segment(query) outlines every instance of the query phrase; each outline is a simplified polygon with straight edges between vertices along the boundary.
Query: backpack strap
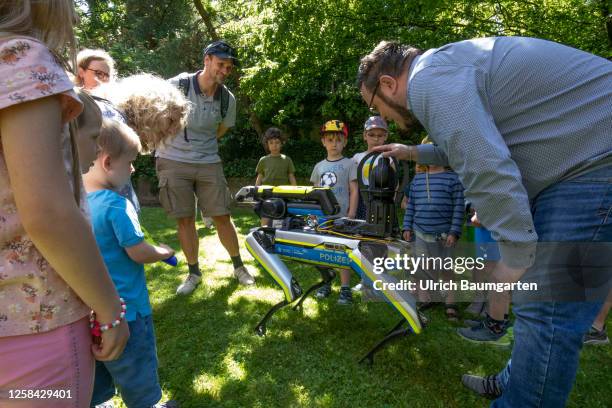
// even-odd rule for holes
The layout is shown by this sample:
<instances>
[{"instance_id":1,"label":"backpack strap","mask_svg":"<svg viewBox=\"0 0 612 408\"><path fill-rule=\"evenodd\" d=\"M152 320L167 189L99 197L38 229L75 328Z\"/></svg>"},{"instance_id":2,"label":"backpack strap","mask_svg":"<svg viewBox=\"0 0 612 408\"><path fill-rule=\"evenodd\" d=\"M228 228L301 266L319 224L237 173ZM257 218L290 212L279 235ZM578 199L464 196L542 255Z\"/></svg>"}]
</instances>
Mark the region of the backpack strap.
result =
<instances>
[{"instance_id":1,"label":"backpack strap","mask_svg":"<svg viewBox=\"0 0 612 408\"><path fill-rule=\"evenodd\" d=\"M229 91L226 86L222 84L219 88L218 86L216 92L215 90L214 100L220 100L220 111L222 120L224 119L227 113L228 108L229 104Z\"/></svg>"},{"instance_id":2,"label":"backpack strap","mask_svg":"<svg viewBox=\"0 0 612 408\"><path fill-rule=\"evenodd\" d=\"M185 96L188 96L188 94L190 87L190 79L187 75L186 77L179 78L178 88L180 89Z\"/></svg>"}]
</instances>

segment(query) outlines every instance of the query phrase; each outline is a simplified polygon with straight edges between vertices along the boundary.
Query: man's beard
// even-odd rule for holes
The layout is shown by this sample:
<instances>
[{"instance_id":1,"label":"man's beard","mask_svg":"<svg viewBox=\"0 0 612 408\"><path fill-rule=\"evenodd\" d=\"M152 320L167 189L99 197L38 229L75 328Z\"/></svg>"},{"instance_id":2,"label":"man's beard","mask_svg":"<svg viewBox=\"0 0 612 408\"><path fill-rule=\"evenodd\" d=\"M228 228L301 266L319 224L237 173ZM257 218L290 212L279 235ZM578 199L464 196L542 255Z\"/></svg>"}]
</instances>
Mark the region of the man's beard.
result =
<instances>
[{"instance_id":1,"label":"man's beard","mask_svg":"<svg viewBox=\"0 0 612 408\"><path fill-rule=\"evenodd\" d=\"M398 115L402 118L401 123L397 123L400 129L399 130L400 135L408 137L416 132L418 132L422 129L422 125L410 110L405 107L405 106L387 98L384 94L380 93L379 97L386 105Z\"/></svg>"},{"instance_id":2,"label":"man's beard","mask_svg":"<svg viewBox=\"0 0 612 408\"><path fill-rule=\"evenodd\" d=\"M225 81L225 78L222 78L216 75L215 76L215 83L218 85L223 85Z\"/></svg>"}]
</instances>

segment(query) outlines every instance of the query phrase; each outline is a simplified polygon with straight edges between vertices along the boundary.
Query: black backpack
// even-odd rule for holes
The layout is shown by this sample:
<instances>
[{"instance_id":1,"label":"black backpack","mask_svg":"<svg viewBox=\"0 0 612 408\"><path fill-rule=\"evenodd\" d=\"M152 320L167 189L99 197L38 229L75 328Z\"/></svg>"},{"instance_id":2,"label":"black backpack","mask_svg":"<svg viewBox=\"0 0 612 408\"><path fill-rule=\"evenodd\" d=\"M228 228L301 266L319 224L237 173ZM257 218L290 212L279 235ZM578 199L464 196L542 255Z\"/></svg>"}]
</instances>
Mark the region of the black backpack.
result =
<instances>
[{"instance_id":1,"label":"black backpack","mask_svg":"<svg viewBox=\"0 0 612 408\"><path fill-rule=\"evenodd\" d=\"M222 84L221 86L218 86L213 97L213 101L220 101L220 111L222 120L224 119L227 113L229 102L229 91L226 86ZM191 83L192 78L195 79L195 75L182 76L184 77L179 78L178 88L182 91L187 98ZM187 136L186 126L184 129L184 138L186 142L190 142Z\"/></svg>"}]
</instances>

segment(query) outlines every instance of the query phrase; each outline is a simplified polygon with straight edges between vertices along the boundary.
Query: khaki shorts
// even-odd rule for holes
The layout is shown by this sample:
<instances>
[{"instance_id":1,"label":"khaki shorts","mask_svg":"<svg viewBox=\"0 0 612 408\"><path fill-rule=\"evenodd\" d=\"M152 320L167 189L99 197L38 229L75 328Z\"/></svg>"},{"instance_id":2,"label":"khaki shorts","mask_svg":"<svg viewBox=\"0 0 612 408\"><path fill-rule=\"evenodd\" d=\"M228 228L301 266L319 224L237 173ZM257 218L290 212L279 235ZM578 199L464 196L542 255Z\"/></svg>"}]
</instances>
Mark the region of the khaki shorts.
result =
<instances>
[{"instance_id":1,"label":"khaki shorts","mask_svg":"<svg viewBox=\"0 0 612 408\"><path fill-rule=\"evenodd\" d=\"M175 161L161 158L156 158L156 169L159 181L159 201L169 216L176 218L194 217L196 213L196 197L197 205L203 216L214 216L230 214L231 196L221 163L203 164L195 164Z\"/></svg>"}]
</instances>

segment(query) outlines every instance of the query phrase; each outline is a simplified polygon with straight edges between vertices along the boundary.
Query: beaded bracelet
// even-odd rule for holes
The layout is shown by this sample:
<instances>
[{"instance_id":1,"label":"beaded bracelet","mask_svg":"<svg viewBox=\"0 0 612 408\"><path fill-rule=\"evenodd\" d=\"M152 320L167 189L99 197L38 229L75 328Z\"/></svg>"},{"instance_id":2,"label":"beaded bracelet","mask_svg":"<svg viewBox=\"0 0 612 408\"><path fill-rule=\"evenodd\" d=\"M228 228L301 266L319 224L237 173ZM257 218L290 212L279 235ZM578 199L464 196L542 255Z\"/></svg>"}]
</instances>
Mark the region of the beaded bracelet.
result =
<instances>
[{"instance_id":1,"label":"beaded bracelet","mask_svg":"<svg viewBox=\"0 0 612 408\"><path fill-rule=\"evenodd\" d=\"M116 320L111 323L106 324L102 325L96 319L96 313L93 311L90 312L90 324L91 334L95 337L101 337L102 333L108 330L118 326L125 317L126 311L126 305L124 299L120 297L121 307L121 311L119 316Z\"/></svg>"}]
</instances>

